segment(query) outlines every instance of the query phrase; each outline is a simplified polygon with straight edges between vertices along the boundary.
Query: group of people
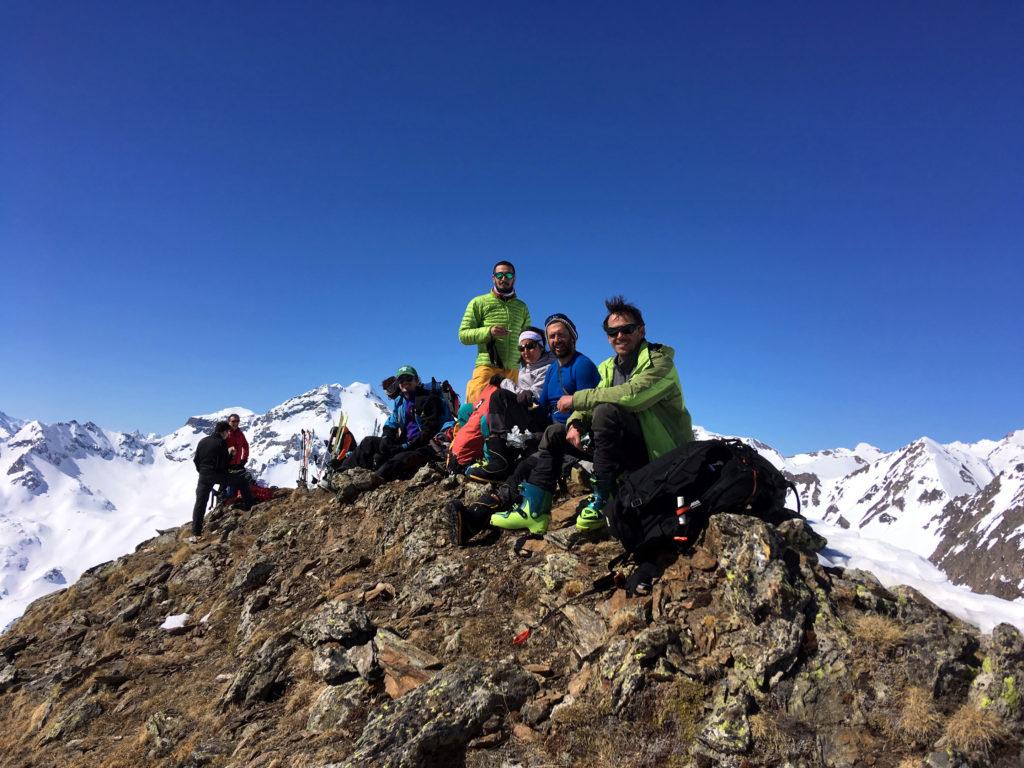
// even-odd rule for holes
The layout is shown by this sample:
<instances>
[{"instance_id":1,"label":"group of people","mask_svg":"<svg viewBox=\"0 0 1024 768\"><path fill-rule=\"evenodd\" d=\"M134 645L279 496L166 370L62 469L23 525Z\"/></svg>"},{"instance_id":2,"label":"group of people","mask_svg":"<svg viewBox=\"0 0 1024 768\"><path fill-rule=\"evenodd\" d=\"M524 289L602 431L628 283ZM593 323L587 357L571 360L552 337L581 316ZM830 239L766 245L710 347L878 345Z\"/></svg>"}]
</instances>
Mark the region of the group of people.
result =
<instances>
[{"instance_id":1,"label":"group of people","mask_svg":"<svg viewBox=\"0 0 1024 768\"><path fill-rule=\"evenodd\" d=\"M226 421L217 421L212 434L199 441L193 460L199 476L192 518L192 536L197 537L201 534L210 497L215 485L219 485L226 498L233 498L236 492L241 493L243 502L240 508L248 510L254 503L245 466L249 455L249 444L240 426L240 416L236 413L231 413Z\"/></svg>"},{"instance_id":2,"label":"group of people","mask_svg":"<svg viewBox=\"0 0 1024 768\"><path fill-rule=\"evenodd\" d=\"M492 269L490 291L469 301L458 330L461 343L476 346L477 355L463 405L456 410L442 383L423 381L414 366L404 365L396 372L388 393L395 402L381 434L364 437L337 468L363 467L374 471L382 481L407 478L429 462L442 461L448 470L494 486L485 503L490 515L485 521L458 518L453 525L460 543L484 527L544 533L549 525L553 497L567 461L592 461L592 491L576 518L577 529L595 531L607 525L605 509L621 476L693 439L692 422L684 401L672 347L648 341L642 311L619 295L606 300L603 327L613 354L598 365L577 349L577 326L564 312L547 315L542 327L533 325L528 307L516 294L516 269L509 261L500 261ZM195 461L200 477L193 517L193 535L201 533L207 497L214 483L225 483L241 490L244 507L252 503L244 467L249 448L234 413L198 444Z\"/></svg>"},{"instance_id":3,"label":"group of people","mask_svg":"<svg viewBox=\"0 0 1024 768\"><path fill-rule=\"evenodd\" d=\"M692 420L685 405L672 347L648 341L642 311L618 295L606 301L603 328L614 354L598 365L578 350L576 324L564 313L549 314L542 328L532 325L529 309L515 292L516 270L510 262L501 261L491 271L492 290L469 301L459 329L460 342L478 347L475 367L459 414L449 414L435 382L424 384L413 367L405 366L396 373L399 391L382 437L365 437L347 465L373 469L384 479L406 476L438 456L438 446L444 447L446 468L480 482L494 483L493 511L486 523L495 528L543 533L548 529L553 496L567 460L592 461L592 493L575 518L577 528L589 532L606 526L605 510L619 477L693 439ZM474 526L460 519L461 537L474 533ZM458 422L449 443L446 427L455 416Z\"/></svg>"}]
</instances>

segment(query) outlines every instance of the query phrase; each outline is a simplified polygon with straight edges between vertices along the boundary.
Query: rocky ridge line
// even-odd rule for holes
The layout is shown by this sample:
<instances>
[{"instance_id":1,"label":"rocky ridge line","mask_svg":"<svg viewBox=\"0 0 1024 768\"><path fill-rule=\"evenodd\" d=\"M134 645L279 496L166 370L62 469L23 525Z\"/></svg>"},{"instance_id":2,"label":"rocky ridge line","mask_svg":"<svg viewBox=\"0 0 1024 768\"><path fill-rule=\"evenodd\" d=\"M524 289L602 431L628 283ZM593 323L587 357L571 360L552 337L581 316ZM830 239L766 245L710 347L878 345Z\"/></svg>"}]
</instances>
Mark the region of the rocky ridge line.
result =
<instances>
[{"instance_id":1,"label":"rocky ridge line","mask_svg":"<svg viewBox=\"0 0 1024 768\"><path fill-rule=\"evenodd\" d=\"M670 562L649 598L627 598L621 590L579 597L619 550L614 541L575 542L567 523L576 504L569 498L556 510L554 531L516 556L510 536L460 550L450 545L442 509L447 500L476 492L459 478L442 479L427 468L409 482L377 486L361 471L347 473L337 491L285 492L247 514L229 510L214 515L200 545L189 546L185 529L170 531L140 545L136 553L92 569L73 586L36 601L0 642L3 766L270 766L601 765L751 768L767 766L1006 768L1023 764L1024 724L1019 688L1024 672L1024 637L1005 624L984 638L907 587L887 591L867 573L822 568L814 553L825 544L802 520L773 527L751 517L714 516L695 549ZM511 637L557 604L562 610L521 647Z\"/></svg>"}]
</instances>

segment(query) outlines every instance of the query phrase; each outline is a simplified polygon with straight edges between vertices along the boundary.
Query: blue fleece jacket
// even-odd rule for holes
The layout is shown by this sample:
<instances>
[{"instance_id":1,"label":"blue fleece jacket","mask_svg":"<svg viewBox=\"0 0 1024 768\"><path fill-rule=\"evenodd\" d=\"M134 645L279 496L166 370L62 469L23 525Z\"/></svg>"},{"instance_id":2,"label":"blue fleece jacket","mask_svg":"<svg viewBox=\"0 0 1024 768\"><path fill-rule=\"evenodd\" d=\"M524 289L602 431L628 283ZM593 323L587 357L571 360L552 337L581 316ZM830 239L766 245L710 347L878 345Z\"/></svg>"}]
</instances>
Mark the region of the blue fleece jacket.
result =
<instances>
[{"instance_id":1,"label":"blue fleece jacket","mask_svg":"<svg viewBox=\"0 0 1024 768\"><path fill-rule=\"evenodd\" d=\"M546 410L553 421L565 424L571 414L558 412L556 408L558 399L564 395L573 394L578 390L595 388L600 380L600 375L596 366L589 358L576 351L571 361L564 368L556 358L548 369L544 384L538 399L538 405Z\"/></svg>"}]
</instances>

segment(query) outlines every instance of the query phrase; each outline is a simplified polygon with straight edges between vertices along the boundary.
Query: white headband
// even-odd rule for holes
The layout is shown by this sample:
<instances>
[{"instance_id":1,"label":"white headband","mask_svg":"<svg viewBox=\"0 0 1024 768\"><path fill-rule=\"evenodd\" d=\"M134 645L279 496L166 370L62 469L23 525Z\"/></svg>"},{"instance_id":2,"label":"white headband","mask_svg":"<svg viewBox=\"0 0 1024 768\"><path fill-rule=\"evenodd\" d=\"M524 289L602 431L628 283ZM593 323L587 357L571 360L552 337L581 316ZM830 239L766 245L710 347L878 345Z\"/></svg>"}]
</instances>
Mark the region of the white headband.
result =
<instances>
[{"instance_id":1,"label":"white headband","mask_svg":"<svg viewBox=\"0 0 1024 768\"><path fill-rule=\"evenodd\" d=\"M524 340L529 340L536 341L543 346L543 338L537 332L530 330L523 330L519 336L519 341L520 345Z\"/></svg>"}]
</instances>

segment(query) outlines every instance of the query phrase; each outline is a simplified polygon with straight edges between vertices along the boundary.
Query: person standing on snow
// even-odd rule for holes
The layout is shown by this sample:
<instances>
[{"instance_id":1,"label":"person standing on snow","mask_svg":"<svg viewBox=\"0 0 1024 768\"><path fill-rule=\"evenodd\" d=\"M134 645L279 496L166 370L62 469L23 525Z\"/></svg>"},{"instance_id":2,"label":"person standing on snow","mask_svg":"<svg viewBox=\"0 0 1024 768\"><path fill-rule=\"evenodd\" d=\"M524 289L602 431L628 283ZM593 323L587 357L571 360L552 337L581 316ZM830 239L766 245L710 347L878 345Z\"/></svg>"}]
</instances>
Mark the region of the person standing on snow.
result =
<instances>
[{"instance_id":1,"label":"person standing on snow","mask_svg":"<svg viewBox=\"0 0 1024 768\"><path fill-rule=\"evenodd\" d=\"M516 274L515 268L509 261L500 261L492 268L492 290L487 293L472 299L465 310L459 330L459 340L464 345L476 345L478 351L473 374L467 385L465 402L475 403L495 373L513 381L517 381L518 343L520 333L531 324L529 311L525 303L516 296L515 286Z\"/></svg>"}]
</instances>

